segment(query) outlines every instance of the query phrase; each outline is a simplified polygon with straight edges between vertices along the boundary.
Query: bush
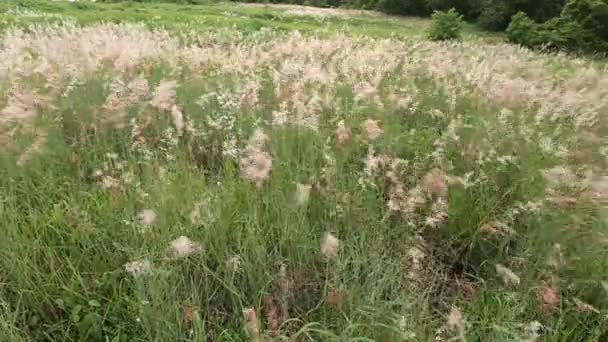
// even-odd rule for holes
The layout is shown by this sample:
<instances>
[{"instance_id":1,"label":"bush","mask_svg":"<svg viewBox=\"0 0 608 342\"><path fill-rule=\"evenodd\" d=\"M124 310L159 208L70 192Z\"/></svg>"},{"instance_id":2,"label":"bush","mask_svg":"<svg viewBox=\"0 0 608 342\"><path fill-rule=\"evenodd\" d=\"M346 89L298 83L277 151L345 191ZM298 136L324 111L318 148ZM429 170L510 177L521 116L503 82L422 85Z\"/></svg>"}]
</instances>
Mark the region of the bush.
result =
<instances>
[{"instance_id":1,"label":"bush","mask_svg":"<svg viewBox=\"0 0 608 342\"><path fill-rule=\"evenodd\" d=\"M589 25L588 21L581 22L571 15L565 14L566 7L561 15L541 24L535 22L522 12L517 13L512 19L510 24L506 32L509 39L514 42L529 47L539 47L551 49L568 50L597 51L608 51L608 41L602 38L595 25ZM573 0L573 2L580 0Z\"/></svg>"},{"instance_id":2,"label":"bush","mask_svg":"<svg viewBox=\"0 0 608 342\"><path fill-rule=\"evenodd\" d=\"M569 0L566 4L562 12L562 17L566 17L579 24L584 28L591 31L603 40L608 41L608 0Z\"/></svg>"},{"instance_id":3,"label":"bush","mask_svg":"<svg viewBox=\"0 0 608 342\"><path fill-rule=\"evenodd\" d=\"M506 31L507 36L511 41L527 47L533 47L539 45L538 36L538 25L523 12L519 12L513 16L509 25Z\"/></svg>"},{"instance_id":4,"label":"bush","mask_svg":"<svg viewBox=\"0 0 608 342\"><path fill-rule=\"evenodd\" d=\"M453 8L446 12L442 11L435 11L432 16L432 25L429 32L429 38L432 40L447 40L459 38L463 25L463 17Z\"/></svg>"},{"instance_id":5,"label":"bush","mask_svg":"<svg viewBox=\"0 0 608 342\"><path fill-rule=\"evenodd\" d=\"M507 30L507 36L513 42L530 47L540 47L567 50L597 51L604 52L608 51L608 0L568 0L559 16L551 19L541 24L536 23L525 14L521 12L514 16Z\"/></svg>"}]
</instances>

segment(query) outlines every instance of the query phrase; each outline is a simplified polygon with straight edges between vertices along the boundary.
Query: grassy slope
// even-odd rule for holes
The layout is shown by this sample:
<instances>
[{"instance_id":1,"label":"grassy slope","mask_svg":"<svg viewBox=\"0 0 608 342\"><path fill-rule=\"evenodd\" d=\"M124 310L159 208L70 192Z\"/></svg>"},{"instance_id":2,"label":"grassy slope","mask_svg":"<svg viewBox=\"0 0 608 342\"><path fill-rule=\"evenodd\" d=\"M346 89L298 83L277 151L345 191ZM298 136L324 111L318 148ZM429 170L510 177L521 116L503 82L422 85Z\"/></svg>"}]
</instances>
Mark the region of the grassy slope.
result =
<instances>
[{"instance_id":1,"label":"grassy slope","mask_svg":"<svg viewBox=\"0 0 608 342\"><path fill-rule=\"evenodd\" d=\"M199 5L181 5L166 3L115 3L103 4L86 2L74 3L60 2L22 1L13 5L7 4L0 8L0 28L12 25L25 25L38 22L56 22L66 20L71 20L83 25L104 21L117 23L124 22L140 22L153 27L161 27L176 31L184 30L209 31L224 29L235 29L243 33L253 32L266 28L283 31L298 30L302 32L313 32L321 34L333 34L338 32L382 38L395 37L420 37L424 35L429 20L411 18L405 19L387 16L372 12L351 16L330 16L296 15L288 13L286 9L269 6L255 6L239 3L213 2ZM490 36L467 24L465 31L470 34ZM26 13L14 15L25 10L33 11L33 16Z\"/></svg>"},{"instance_id":2,"label":"grassy slope","mask_svg":"<svg viewBox=\"0 0 608 342\"><path fill-rule=\"evenodd\" d=\"M286 264L290 281L290 318L282 333L314 340L352 340L362 338L383 341L401 341L414 332L413 340L432 340L437 329L442 327L451 306L459 306L465 314L467 340L492 341L520 340L524 324L537 319L548 327L542 337L548 341L592 341L606 332L607 294L599 282L608 279L605 211L586 201L567 211L548 205L539 213L524 213L510 223L517 235L487 237L477 231L481 224L503 217L520 203L543 198L545 185L539 171L562 162L536 144L523 142L522 133L509 127L524 127L529 109L515 108L514 121L506 125L496 118L500 108L471 91L447 94L441 81L396 69L379 84L381 106L373 99L356 100L348 75L324 91L331 94L331 104L322 111L320 131L289 128L270 128L269 122L278 102L273 81L263 70L256 70L261 85L257 107L226 110L216 98L201 106L200 97L218 88L227 94L236 94L239 77L203 69L198 73L157 64L141 67L125 77L142 74L154 88L162 78L178 81L176 100L186 116L203 127L209 115L237 117L234 131L242 146L256 126L266 127L270 136L269 150L273 158L272 175L260 190L239 176L238 164L213 149L224 140L221 132L208 138L186 137L173 144L165 135L172 122L142 100L128 108L131 118L150 114L154 123L144 131L150 154L133 147L130 128L93 132L88 128L110 93L107 85L116 75L114 70L102 71L72 86L68 96L57 98L41 110L36 126L48 133L48 144L23 167L14 166L32 137L26 134L14 137L16 146L0 159L0 213L4 227L0 250L0 333L4 342L29 339L61 341L107 340L118 341L245 340L241 310L246 307L263 308L263 295L279 296L277 275L281 264ZM346 28L351 34L387 37L393 34L418 37L425 23L371 16L326 19L319 24L314 18L283 16L280 11L229 4L212 4L203 6L37 3L28 7L38 12L61 14L83 25L98 21L140 21L172 30L233 28L245 32L268 28L332 33ZM451 119L463 120L458 141L450 141L443 153L454 174L484 174L488 179L469 188L450 187L448 218L439 228L422 230L407 225L411 219L387 212L384 188L362 188L358 182L368 148L360 124L369 116L380 120L385 131L379 140L371 143L378 152L403 158L412 163L403 177L412 186L436 165L434 142L447 135ZM336 169L331 192L313 191L307 208L293 206L294 183L322 177L326 152L335 157ZM160 257L168 242L181 234L205 243L206 253L177 261L166 261ZM91 175L104 164L117 178L129 172L137 180L119 189L102 189ZM556 287L563 299L550 315L539 314L537 292L542 285ZM410 280L411 261L407 251L418 242L419 234L424 238L425 261L422 279ZM140 258L150 258L157 269L153 275L135 280L122 270L123 263ZM329 230L342 240L339 258L329 261L319 254L319 238ZM493 146L497 156L514 155L519 159L514 165L490 158L482 163L461 153L470 144L486 152ZM418 104L415 108L395 109L388 98L391 90L406 88ZM495 273L495 263L509 265L522 279L515 289L503 286ZM335 145L333 131L340 118L353 130L353 140L343 148ZM154 208L159 220L144 234L134 219L141 208ZM571 128L569 121L535 127L548 137ZM60 19L7 15L2 17L9 25ZM546 264L555 249L560 244L565 264L554 267ZM572 300L577 297L603 310L601 314L580 310ZM190 212L201 202L203 223L191 223ZM241 267L234 273L225 262L238 254ZM193 307L192 321L183 326L184 307ZM470 298L463 283L475 289ZM223 12L233 13L226 22ZM116 160L106 154L117 153Z\"/></svg>"}]
</instances>

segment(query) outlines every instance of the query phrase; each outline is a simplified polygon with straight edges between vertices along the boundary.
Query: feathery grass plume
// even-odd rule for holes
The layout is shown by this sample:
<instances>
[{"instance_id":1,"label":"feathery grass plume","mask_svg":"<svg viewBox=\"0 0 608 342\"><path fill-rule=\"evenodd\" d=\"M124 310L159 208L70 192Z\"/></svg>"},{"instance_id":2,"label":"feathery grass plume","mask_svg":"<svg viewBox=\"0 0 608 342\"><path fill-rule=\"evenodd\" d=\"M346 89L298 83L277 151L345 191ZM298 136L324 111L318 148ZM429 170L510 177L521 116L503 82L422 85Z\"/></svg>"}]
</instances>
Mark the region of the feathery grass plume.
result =
<instances>
[{"instance_id":1,"label":"feathery grass plume","mask_svg":"<svg viewBox=\"0 0 608 342\"><path fill-rule=\"evenodd\" d=\"M248 142L248 147L252 147L251 148L260 150L264 149L269 139L268 135L265 133L263 129L259 128L257 128L253 133Z\"/></svg>"},{"instance_id":2,"label":"feathery grass plume","mask_svg":"<svg viewBox=\"0 0 608 342\"><path fill-rule=\"evenodd\" d=\"M137 218L138 223L145 226L153 225L156 222L157 216L154 210L150 209L143 209L138 213Z\"/></svg>"},{"instance_id":3,"label":"feathery grass plume","mask_svg":"<svg viewBox=\"0 0 608 342\"><path fill-rule=\"evenodd\" d=\"M152 269L152 265L150 261L146 259L142 259L144 260L137 260L129 262L124 265L125 271L135 277L138 277L142 275L150 273Z\"/></svg>"},{"instance_id":4,"label":"feathery grass plume","mask_svg":"<svg viewBox=\"0 0 608 342\"><path fill-rule=\"evenodd\" d=\"M226 260L226 268L231 272L235 273L239 271L241 267L241 257L237 255L233 255Z\"/></svg>"},{"instance_id":5,"label":"feathery grass plume","mask_svg":"<svg viewBox=\"0 0 608 342\"><path fill-rule=\"evenodd\" d=\"M282 108L278 110L274 110L272 113L272 126L278 126L276 127L284 126L288 124L288 112L286 108Z\"/></svg>"},{"instance_id":6,"label":"feathery grass plume","mask_svg":"<svg viewBox=\"0 0 608 342\"><path fill-rule=\"evenodd\" d=\"M310 193L312 188L312 184L305 184L297 183L296 186L296 190L294 196L294 201L296 205L296 206L301 207L306 206L308 202L310 197Z\"/></svg>"},{"instance_id":7,"label":"feathery grass plume","mask_svg":"<svg viewBox=\"0 0 608 342\"><path fill-rule=\"evenodd\" d=\"M364 121L362 125L366 138L370 141L376 140L378 138L382 135L384 131L380 127L378 121L379 120L376 120L368 119Z\"/></svg>"},{"instance_id":8,"label":"feathery grass plume","mask_svg":"<svg viewBox=\"0 0 608 342\"><path fill-rule=\"evenodd\" d=\"M602 313L600 311L600 310L589 304L584 302L576 297L572 299L572 300L575 305L578 312L590 312L598 314Z\"/></svg>"},{"instance_id":9,"label":"feathery grass plume","mask_svg":"<svg viewBox=\"0 0 608 342\"><path fill-rule=\"evenodd\" d=\"M257 317L257 314L254 308L247 308L243 310L243 312L245 319L245 330L251 342L262 342L263 340L260 334L261 330L260 327L260 323Z\"/></svg>"},{"instance_id":10,"label":"feathery grass plume","mask_svg":"<svg viewBox=\"0 0 608 342\"><path fill-rule=\"evenodd\" d=\"M11 88L8 92L7 104L0 112L0 126L12 122L18 122L24 124L29 122L34 119L36 108L42 104L42 98L32 91L27 91L16 88Z\"/></svg>"},{"instance_id":11,"label":"feathery grass plume","mask_svg":"<svg viewBox=\"0 0 608 342\"><path fill-rule=\"evenodd\" d=\"M513 271L506 267L500 264L496 264L495 267L497 274L505 285L508 286L518 286L520 283L520 279Z\"/></svg>"},{"instance_id":12,"label":"feathery grass plume","mask_svg":"<svg viewBox=\"0 0 608 342\"><path fill-rule=\"evenodd\" d=\"M184 117L182 112L178 107L177 105L173 105L171 108L171 113L174 125L176 129L178 136L180 136L183 134L184 126L185 126L184 121Z\"/></svg>"},{"instance_id":13,"label":"feathery grass plume","mask_svg":"<svg viewBox=\"0 0 608 342\"><path fill-rule=\"evenodd\" d=\"M264 182L269 177L272 166L272 159L269 153L262 150L264 147L268 138L266 134L261 129L257 129L254 133L244 151L239 163L240 165L241 176L251 181L260 189Z\"/></svg>"},{"instance_id":14,"label":"feathery grass plume","mask_svg":"<svg viewBox=\"0 0 608 342\"><path fill-rule=\"evenodd\" d=\"M345 144L349 141L351 137L351 133L349 129L345 126L344 120L340 120L337 125L337 127L335 131L335 137L337 145L340 146Z\"/></svg>"},{"instance_id":15,"label":"feathery grass plume","mask_svg":"<svg viewBox=\"0 0 608 342\"><path fill-rule=\"evenodd\" d=\"M524 326L524 328L523 341L528 342L534 342L540 337L543 330L544 330L544 326L539 322L537 321L533 321Z\"/></svg>"},{"instance_id":16,"label":"feathery grass plume","mask_svg":"<svg viewBox=\"0 0 608 342\"><path fill-rule=\"evenodd\" d=\"M169 243L169 247L162 254L167 258L181 258L185 257L202 252L203 251L203 247L200 243L192 241L187 236L181 236Z\"/></svg>"},{"instance_id":17,"label":"feathery grass plume","mask_svg":"<svg viewBox=\"0 0 608 342\"><path fill-rule=\"evenodd\" d=\"M452 331L456 333L455 338L449 340L454 340L465 341L465 323L464 316L461 310L457 306L452 306L447 319L447 327Z\"/></svg>"},{"instance_id":18,"label":"feathery grass plume","mask_svg":"<svg viewBox=\"0 0 608 342\"><path fill-rule=\"evenodd\" d=\"M174 99L176 94L177 82L173 80L172 81L166 80L162 80L154 91L150 104L158 109L163 111L170 112L175 104L175 100Z\"/></svg>"},{"instance_id":19,"label":"feathery grass plume","mask_svg":"<svg viewBox=\"0 0 608 342\"><path fill-rule=\"evenodd\" d=\"M543 286L537 290L538 306L538 311L543 314L548 315L555 311L560 302L560 296L559 292L555 288Z\"/></svg>"},{"instance_id":20,"label":"feathery grass plume","mask_svg":"<svg viewBox=\"0 0 608 342\"><path fill-rule=\"evenodd\" d=\"M434 169L425 175L422 180L422 188L431 198L436 199L440 198L444 199L447 197L448 187L447 177L444 172L438 169Z\"/></svg>"},{"instance_id":21,"label":"feathery grass plume","mask_svg":"<svg viewBox=\"0 0 608 342\"><path fill-rule=\"evenodd\" d=\"M113 80L110 87L111 91L102 107L104 111L103 118L106 122L117 128L122 128L127 124L126 120L127 110L128 106L141 100L146 97L149 91L148 87L148 83L146 79L140 76L125 85L123 81L117 78Z\"/></svg>"},{"instance_id":22,"label":"feathery grass plume","mask_svg":"<svg viewBox=\"0 0 608 342\"><path fill-rule=\"evenodd\" d=\"M120 180L108 175L104 175L101 179L99 183L104 189L115 189L120 188L121 185Z\"/></svg>"},{"instance_id":23,"label":"feathery grass plume","mask_svg":"<svg viewBox=\"0 0 608 342\"><path fill-rule=\"evenodd\" d=\"M335 258L338 256L339 246L340 241L336 237L330 233L326 233L321 240L320 245L320 253L324 256L328 258Z\"/></svg>"},{"instance_id":24,"label":"feathery grass plume","mask_svg":"<svg viewBox=\"0 0 608 342\"><path fill-rule=\"evenodd\" d=\"M406 253L409 263L408 277L411 279L418 280L420 279L420 272L422 269L422 264L425 258L426 258L426 254L419 248L415 246L408 248Z\"/></svg>"},{"instance_id":25,"label":"feathery grass plume","mask_svg":"<svg viewBox=\"0 0 608 342\"><path fill-rule=\"evenodd\" d=\"M272 166L272 157L266 152L257 150L248 147L240 161L241 176L253 182L260 189L264 181L269 177Z\"/></svg>"}]
</instances>

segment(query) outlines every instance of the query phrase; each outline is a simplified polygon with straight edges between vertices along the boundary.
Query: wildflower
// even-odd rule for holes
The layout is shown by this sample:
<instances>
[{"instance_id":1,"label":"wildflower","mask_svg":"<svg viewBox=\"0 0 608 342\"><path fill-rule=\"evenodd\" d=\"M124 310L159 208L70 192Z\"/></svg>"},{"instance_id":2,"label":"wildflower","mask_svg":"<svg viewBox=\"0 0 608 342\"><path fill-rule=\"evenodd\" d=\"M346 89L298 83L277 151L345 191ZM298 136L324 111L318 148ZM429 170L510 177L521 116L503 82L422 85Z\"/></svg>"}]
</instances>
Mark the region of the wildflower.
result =
<instances>
[{"instance_id":1,"label":"wildflower","mask_svg":"<svg viewBox=\"0 0 608 342\"><path fill-rule=\"evenodd\" d=\"M336 258L338 254L339 246L339 240L335 236L330 233L326 233L322 239L320 245L320 250L321 254L328 258Z\"/></svg>"},{"instance_id":2,"label":"wildflower","mask_svg":"<svg viewBox=\"0 0 608 342\"><path fill-rule=\"evenodd\" d=\"M513 271L506 267L500 264L496 264L495 266L497 274L501 279L505 285L509 286L512 285L516 286L520 284L520 279Z\"/></svg>"},{"instance_id":3,"label":"wildflower","mask_svg":"<svg viewBox=\"0 0 608 342\"><path fill-rule=\"evenodd\" d=\"M384 131L379 127L378 122L377 120L368 119L362 124L365 133L368 139L372 141L377 139Z\"/></svg>"},{"instance_id":4,"label":"wildflower","mask_svg":"<svg viewBox=\"0 0 608 342\"><path fill-rule=\"evenodd\" d=\"M296 190L294 198L295 200L296 205L299 207L305 206L308 202L310 197L310 193L312 188L312 184L303 184L300 183L296 184Z\"/></svg>"},{"instance_id":5,"label":"wildflower","mask_svg":"<svg viewBox=\"0 0 608 342\"><path fill-rule=\"evenodd\" d=\"M150 272L151 270L151 262L148 260L144 259L142 260L138 260L129 262L124 265L125 271L136 277Z\"/></svg>"},{"instance_id":6,"label":"wildflower","mask_svg":"<svg viewBox=\"0 0 608 342\"><path fill-rule=\"evenodd\" d=\"M346 128L343 120L342 120L338 122L337 127L335 133L337 145L339 145L339 146L344 144L350 140L350 129Z\"/></svg>"},{"instance_id":7,"label":"wildflower","mask_svg":"<svg viewBox=\"0 0 608 342\"><path fill-rule=\"evenodd\" d=\"M201 244L191 240L185 236L181 236L171 242L168 248L164 251L164 255L169 258L177 258L186 257L193 254L202 252L203 248Z\"/></svg>"},{"instance_id":8,"label":"wildflower","mask_svg":"<svg viewBox=\"0 0 608 342\"><path fill-rule=\"evenodd\" d=\"M151 225L155 223L157 217L155 212L151 209L143 209L137 216L137 217L139 224L144 225Z\"/></svg>"}]
</instances>

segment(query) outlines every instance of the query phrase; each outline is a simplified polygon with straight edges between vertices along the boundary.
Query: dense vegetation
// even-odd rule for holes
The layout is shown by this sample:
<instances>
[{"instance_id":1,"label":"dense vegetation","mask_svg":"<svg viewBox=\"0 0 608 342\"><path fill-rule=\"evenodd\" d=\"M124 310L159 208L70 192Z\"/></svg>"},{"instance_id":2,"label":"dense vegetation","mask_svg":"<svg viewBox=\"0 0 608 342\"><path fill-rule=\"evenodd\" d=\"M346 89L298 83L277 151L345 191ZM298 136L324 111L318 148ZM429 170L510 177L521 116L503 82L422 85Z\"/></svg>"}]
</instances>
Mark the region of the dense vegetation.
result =
<instances>
[{"instance_id":1,"label":"dense vegetation","mask_svg":"<svg viewBox=\"0 0 608 342\"><path fill-rule=\"evenodd\" d=\"M608 63L602 59L538 53L463 25L454 9L435 13L435 20L389 17L368 12L283 5L277 6L219 2L195 5L168 3L106 3L28 0L16 6L0 3L0 267L0 342L286 341L518 341L527 342L604 341L608 333L608 111ZM593 21L582 21L581 27L594 27ZM427 38L439 39L460 38L448 43Z\"/></svg>"}]
</instances>

